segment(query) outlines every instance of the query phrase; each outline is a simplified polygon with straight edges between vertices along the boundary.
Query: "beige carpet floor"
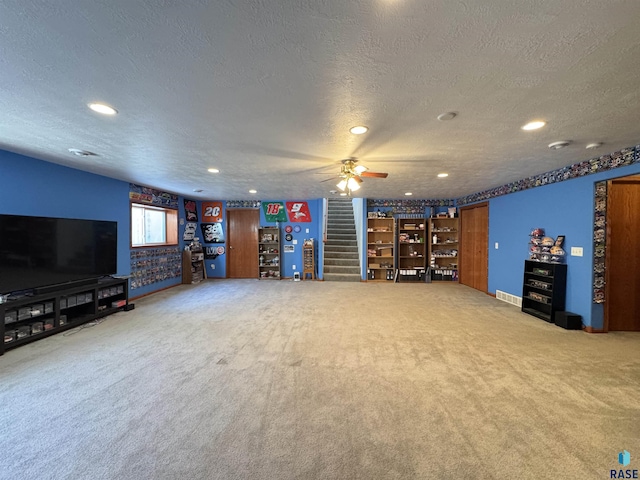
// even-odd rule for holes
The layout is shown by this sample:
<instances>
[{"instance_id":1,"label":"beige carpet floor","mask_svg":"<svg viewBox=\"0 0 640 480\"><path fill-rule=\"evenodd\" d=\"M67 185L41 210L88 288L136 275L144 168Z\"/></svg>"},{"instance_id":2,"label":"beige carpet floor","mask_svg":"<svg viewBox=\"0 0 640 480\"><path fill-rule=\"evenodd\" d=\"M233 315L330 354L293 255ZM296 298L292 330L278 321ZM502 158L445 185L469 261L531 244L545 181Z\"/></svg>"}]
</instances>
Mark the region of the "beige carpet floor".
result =
<instances>
[{"instance_id":1,"label":"beige carpet floor","mask_svg":"<svg viewBox=\"0 0 640 480\"><path fill-rule=\"evenodd\" d=\"M640 452L640 333L589 334L579 331L567 331L520 312L517 308L458 284L396 284L235 280L209 280L197 286L181 286L137 300L135 310L109 316L101 324L66 335L61 334L7 352L0 360L0 479L309 479L604 479L617 467L617 453L626 448L632 456L631 468L638 468Z\"/></svg>"}]
</instances>

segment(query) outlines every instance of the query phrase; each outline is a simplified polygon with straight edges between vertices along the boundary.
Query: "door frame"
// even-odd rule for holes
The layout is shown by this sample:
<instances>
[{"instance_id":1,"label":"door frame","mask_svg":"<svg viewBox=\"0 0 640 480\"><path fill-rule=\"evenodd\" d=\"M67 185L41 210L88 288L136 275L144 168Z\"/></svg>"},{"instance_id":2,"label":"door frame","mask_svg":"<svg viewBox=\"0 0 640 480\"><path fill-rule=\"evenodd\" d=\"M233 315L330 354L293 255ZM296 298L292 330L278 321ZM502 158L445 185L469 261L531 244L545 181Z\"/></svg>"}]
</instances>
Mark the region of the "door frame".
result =
<instances>
[{"instance_id":1,"label":"door frame","mask_svg":"<svg viewBox=\"0 0 640 480\"><path fill-rule=\"evenodd\" d=\"M225 265L225 278L229 279L230 278L230 267L229 269L231 253L229 232L230 224L228 217L230 212L237 211L243 211L250 210L257 211L258 220L257 223L258 228L260 228L260 208L227 208L225 214L225 236L227 240L226 246ZM255 257L257 260L258 256L258 252L256 249ZM258 278L258 272L256 269L256 278Z\"/></svg>"},{"instance_id":2,"label":"door frame","mask_svg":"<svg viewBox=\"0 0 640 480\"><path fill-rule=\"evenodd\" d=\"M611 253L611 235L610 220L611 210L609 204L609 197L610 191L615 183L631 183L635 184L640 183L640 175L636 174L632 174L627 176L613 178L606 180L606 190L605 203L606 207L605 218L605 253L604 258L605 274L603 316L603 325L602 332L607 333L609 332L611 302L607 300L610 298L610 276L613 274L608 267L611 263L610 259ZM594 261L595 259L595 248L594 250Z\"/></svg>"},{"instance_id":3,"label":"door frame","mask_svg":"<svg viewBox=\"0 0 640 480\"><path fill-rule=\"evenodd\" d=\"M486 274L486 280L487 290L477 290L488 294L488 284L489 276L488 278L489 264L489 252L488 248L489 242L489 204L488 200L483 202L475 203L470 205L459 207L459 242L459 263L458 267L459 279L459 283L466 286L470 286L461 282L461 274L464 261L462 255L464 238L463 237L462 212L468 210L485 207L487 208L487 245L486 260L487 270L482 274ZM476 287L469 287L472 288Z\"/></svg>"}]
</instances>

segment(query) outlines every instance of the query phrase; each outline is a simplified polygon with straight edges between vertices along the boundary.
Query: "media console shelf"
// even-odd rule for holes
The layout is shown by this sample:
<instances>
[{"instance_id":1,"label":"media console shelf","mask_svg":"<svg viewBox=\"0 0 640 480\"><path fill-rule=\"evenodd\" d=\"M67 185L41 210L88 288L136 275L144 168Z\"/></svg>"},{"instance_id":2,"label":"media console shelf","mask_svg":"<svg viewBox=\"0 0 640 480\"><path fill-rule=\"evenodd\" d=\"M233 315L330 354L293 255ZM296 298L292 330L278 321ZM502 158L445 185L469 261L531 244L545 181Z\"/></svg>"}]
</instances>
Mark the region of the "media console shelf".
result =
<instances>
[{"instance_id":1,"label":"media console shelf","mask_svg":"<svg viewBox=\"0 0 640 480\"><path fill-rule=\"evenodd\" d=\"M5 351L49 336L125 309L128 304L128 281L124 279L114 279L110 278L88 285L70 287L39 295L26 296L0 304L0 330L4 340L0 347L1 356Z\"/></svg>"}]
</instances>

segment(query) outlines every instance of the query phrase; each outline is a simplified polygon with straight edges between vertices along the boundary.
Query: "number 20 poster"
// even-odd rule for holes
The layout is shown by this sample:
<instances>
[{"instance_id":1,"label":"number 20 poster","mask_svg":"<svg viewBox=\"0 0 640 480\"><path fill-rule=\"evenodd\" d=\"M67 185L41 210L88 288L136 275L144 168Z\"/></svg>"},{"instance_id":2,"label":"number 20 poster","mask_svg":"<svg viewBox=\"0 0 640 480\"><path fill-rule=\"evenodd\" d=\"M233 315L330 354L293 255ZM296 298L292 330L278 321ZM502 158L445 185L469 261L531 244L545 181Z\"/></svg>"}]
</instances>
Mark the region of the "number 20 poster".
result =
<instances>
[{"instance_id":1,"label":"number 20 poster","mask_svg":"<svg viewBox=\"0 0 640 480\"><path fill-rule=\"evenodd\" d=\"M201 208L202 218L202 222L208 222L219 223L223 221L222 210L222 202L202 202Z\"/></svg>"}]
</instances>

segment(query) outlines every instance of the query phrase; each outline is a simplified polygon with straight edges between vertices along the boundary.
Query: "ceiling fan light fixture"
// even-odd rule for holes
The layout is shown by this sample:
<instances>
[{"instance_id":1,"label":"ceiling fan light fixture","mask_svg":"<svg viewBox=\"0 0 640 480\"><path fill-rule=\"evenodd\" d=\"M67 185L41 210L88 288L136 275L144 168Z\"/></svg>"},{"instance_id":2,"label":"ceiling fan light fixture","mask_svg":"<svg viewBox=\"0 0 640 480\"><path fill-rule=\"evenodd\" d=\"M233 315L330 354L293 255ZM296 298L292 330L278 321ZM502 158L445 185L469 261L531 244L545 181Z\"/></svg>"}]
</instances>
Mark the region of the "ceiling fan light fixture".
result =
<instances>
[{"instance_id":1,"label":"ceiling fan light fixture","mask_svg":"<svg viewBox=\"0 0 640 480\"><path fill-rule=\"evenodd\" d=\"M351 191L356 191L360 189L360 187L359 183L361 183L361 180L357 179L357 177L350 177L347 182L347 188Z\"/></svg>"},{"instance_id":2,"label":"ceiling fan light fixture","mask_svg":"<svg viewBox=\"0 0 640 480\"><path fill-rule=\"evenodd\" d=\"M354 172L359 175L360 174L368 170L368 168L362 165L359 165L354 168Z\"/></svg>"},{"instance_id":3,"label":"ceiling fan light fixture","mask_svg":"<svg viewBox=\"0 0 640 480\"><path fill-rule=\"evenodd\" d=\"M368 131L368 127L364 126L353 126L355 127L351 127L349 131L353 134L356 135L360 135L365 133Z\"/></svg>"},{"instance_id":4,"label":"ceiling fan light fixture","mask_svg":"<svg viewBox=\"0 0 640 480\"><path fill-rule=\"evenodd\" d=\"M342 179L337 185L336 183L336 187L342 191L346 191L345 190L347 186L347 181L346 179Z\"/></svg>"},{"instance_id":5,"label":"ceiling fan light fixture","mask_svg":"<svg viewBox=\"0 0 640 480\"><path fill-rule=\"evenodd\" d=\"M530 131L539 129L545 126L547 122L539 120L535 120L537 121L532 121L522 126L521 129L525 131Z\"/></svg>"}]
</instances>

